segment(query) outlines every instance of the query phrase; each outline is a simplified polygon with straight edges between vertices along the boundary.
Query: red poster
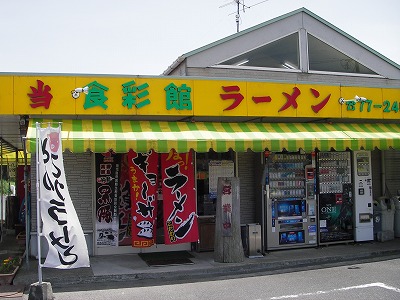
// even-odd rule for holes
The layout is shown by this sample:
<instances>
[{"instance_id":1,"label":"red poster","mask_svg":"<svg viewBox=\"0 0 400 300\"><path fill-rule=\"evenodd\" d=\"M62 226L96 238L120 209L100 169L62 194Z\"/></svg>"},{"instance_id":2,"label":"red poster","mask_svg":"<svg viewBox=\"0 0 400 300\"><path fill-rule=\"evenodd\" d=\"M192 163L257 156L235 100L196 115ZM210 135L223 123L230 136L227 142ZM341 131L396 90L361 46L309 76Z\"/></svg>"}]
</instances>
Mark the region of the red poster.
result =
<instances>
[{"instance_id":1,"label":"red poster","mask_svg":"<svg viewBox=\"0 0 400 300\"><path fill-rule=\"evenodd\" d=\"M158 154L151 150L146 153L137 153L131 150L128 154L129 173L131 190L130 189L131 201L131 212L132 218L131 222L132 246L142 248L152 246L155 242L157 207L157 181L158 159Z\"/></svg>"},{"instance_id":2,"label":"red poster","mask_svg":"<svg viewBox=\"0 0 400 300\"><path fill-rule=\"evenodd\" d=\"M172 244L194 242L198 242L198 227L196 209L196 201L193 159L192 153L186 153L178 154L175 150L171 150L168 154L161 154L162 178L163 207L165 244Z\"/></svg>"}]
</instances>

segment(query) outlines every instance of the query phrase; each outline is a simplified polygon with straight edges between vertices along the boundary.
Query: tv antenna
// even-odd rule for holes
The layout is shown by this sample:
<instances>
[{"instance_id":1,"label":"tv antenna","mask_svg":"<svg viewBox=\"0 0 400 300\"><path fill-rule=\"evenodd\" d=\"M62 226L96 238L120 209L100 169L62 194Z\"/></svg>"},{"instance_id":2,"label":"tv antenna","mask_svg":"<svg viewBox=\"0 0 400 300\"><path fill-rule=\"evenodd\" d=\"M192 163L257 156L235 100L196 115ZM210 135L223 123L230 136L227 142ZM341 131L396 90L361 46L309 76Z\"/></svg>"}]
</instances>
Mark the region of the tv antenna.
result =
<instances>
[{"instance_id":1,"label":"tv antenna","mask_svg":"<svg viewBox=\"0 0 400 300\"><path fill-rule=\"evenodd\" d=\"M218 8L222 8L232 4L236 4L237 8L237 11L233 13L232 13L228 15L236 14L235 16L237 27L237 32L239 32L240 15L240 11L245 12L245 10L265 2L270 1L268 0L264 0L257 3L249 6L245 5L244 0L231 0L230 2L223 5Z\"/></svg>"}]
</instances>

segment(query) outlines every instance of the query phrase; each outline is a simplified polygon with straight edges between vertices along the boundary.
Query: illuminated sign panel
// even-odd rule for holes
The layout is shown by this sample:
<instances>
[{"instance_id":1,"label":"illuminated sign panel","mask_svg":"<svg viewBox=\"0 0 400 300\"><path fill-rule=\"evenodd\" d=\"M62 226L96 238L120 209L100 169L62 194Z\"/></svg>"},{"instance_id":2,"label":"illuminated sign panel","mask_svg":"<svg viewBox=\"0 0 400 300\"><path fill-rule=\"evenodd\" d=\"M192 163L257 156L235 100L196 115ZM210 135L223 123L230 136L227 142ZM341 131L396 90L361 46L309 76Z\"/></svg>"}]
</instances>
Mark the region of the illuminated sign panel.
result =
<instances>
[{"instance_id":1,"label":"illuminated sign panel","mask_svg":"<svg viewBox=\"0 0 400 300\"><path fill-rule=\"evenodd\" d=\"M0 76L0 114L57 115L174 116L211 116L226 117L231 116L264 117L352 118L379 119L399 119L400 89L359 87L308 83L286 83L236 80L177 78L171 77L139 77L121 76L117 77L103 76L62 76L31 75L27 76Z\"/></svg>"}]
</instances>

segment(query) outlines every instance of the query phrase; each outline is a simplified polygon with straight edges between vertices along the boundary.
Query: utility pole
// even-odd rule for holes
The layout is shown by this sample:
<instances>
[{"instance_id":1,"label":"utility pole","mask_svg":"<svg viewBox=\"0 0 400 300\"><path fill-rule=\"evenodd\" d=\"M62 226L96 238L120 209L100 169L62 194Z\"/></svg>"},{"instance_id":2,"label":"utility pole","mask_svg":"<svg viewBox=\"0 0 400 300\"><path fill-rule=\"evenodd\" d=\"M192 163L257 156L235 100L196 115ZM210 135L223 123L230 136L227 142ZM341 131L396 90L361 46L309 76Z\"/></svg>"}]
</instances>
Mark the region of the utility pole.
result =
<instances>
[{"instance_id":1,"label":"utility pole","mask_svg":"<svg viewBox=\"0 0 400 300\"><path fill-rule=\"evenodd\" d=\"M236 0L237 6L236 22L237 26L237 32L239 32L239 27L240 11L240 0Z\"/></svg>"},{"instance_id":2,"label":"utility pole","mask_svg":"<svg viewBox=\"0 0 400 300\"><path fill-rule=\"evenodd\" d=\"M244 4L244 0L233 0L219 7L220 8L227 6L231 4L235 4L236 2L237 8L236 12L234 12L228 15L236 14L235 19L236 19L237 31L238 32L239 32L240 12L240 5L242 5L242 9L244 13L245 12L245 8L249 8L260 4L266 2L270 0L262 0L257 3L253 5L248 6Z\"/></svg>"}]
</instances>

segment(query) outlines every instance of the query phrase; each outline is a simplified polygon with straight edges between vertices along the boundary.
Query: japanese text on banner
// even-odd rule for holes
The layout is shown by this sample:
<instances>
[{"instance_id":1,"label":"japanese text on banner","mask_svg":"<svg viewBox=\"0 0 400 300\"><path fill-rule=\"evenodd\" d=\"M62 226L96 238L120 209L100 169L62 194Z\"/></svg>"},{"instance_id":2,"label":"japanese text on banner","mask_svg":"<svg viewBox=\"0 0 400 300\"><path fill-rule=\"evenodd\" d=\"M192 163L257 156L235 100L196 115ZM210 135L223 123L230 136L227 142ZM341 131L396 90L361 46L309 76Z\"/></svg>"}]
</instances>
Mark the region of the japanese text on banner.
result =
<instances>
[{"instance_id":1,"label":"japanese text on banner","mask_svg":"<svg viewBox=\"0 0 400 300\"><path fill-rule=\"evenodd\" d=\"M157 208L157 186L158 182L157 178L158 166L158 154L151 150L146 153L137 153L131 150L128 154L129 174L131 189L130 193L131 197L132 233L132 246L142 248L151 246L155 243L155 239Z\"/></svg>"},{"instance_id":2,"label":"japanese text on banner","mask_svg":"<svg viewBox=\"0 0 400 300\"><path fill-rule=\"evenodd\" d=\"M192 242L198 241L198 227L196 209L196 201L194 181L194 174L193 157L192 152L179 154L173 149L167 154L162 154L161 159L163 187L162 185L163 197L164 221L165 244L172 244Z\"/></svg>"},{"instance_id":3,"label":"japanese text on banner","mask_svg":"<svg viewBox=\"0 0 400 300\"><path fill-rule=\"evenodd\" d=\"M68 188L65 175L61 142L61 128L51 128L50 126L46 128L38 128L39 145L38 158L38 198L40 206L40 213L43 224L42 234L46 237L49 247L46 259L43 266L51 268L68 269L82 267L86 267L90 266L87 246L83 231L71 199Z\"/></svg>"}]
</instances>

